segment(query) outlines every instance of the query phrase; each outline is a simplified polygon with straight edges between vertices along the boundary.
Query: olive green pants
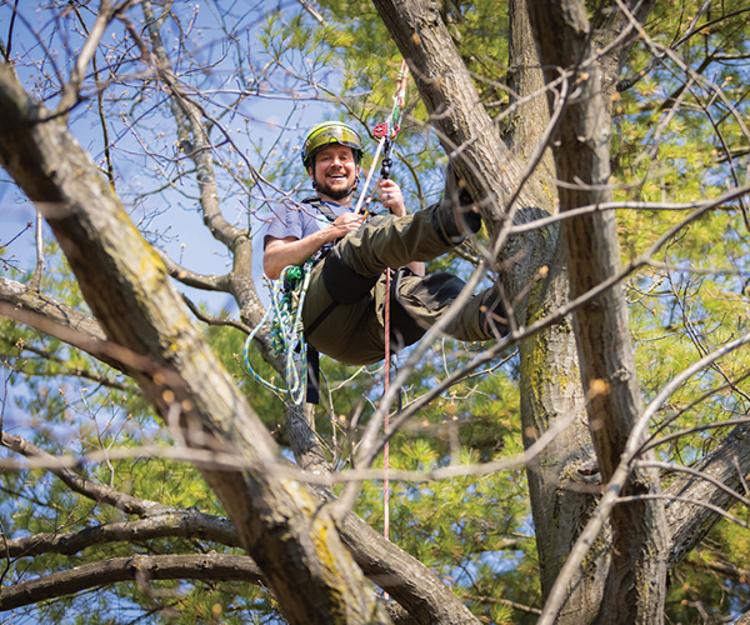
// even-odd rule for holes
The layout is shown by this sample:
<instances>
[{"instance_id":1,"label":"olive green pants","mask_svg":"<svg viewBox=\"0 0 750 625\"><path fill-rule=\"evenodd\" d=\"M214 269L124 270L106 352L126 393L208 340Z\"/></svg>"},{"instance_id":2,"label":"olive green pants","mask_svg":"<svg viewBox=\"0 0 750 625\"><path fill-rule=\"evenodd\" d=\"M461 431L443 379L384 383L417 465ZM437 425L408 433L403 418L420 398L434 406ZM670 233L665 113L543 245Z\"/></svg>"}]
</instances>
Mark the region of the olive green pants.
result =
<instances>
[{"instance_id":1,"label":"olive green pants","mask_svg":"<svg viewBox=\"0 0 750 625\"><path fill-rule=\"evenodd\" d=\"M429 261L453 247L438 234L429 209L402 217L378 216L371 218L356 231L341 239L325 259L314 267L303 310L303 318L309 343L319 351L346 364L370 364L383 359L385 343L384 320L385 280L384 273L385 267L400 268L412 261ZM422 328L427 329L438 321L461 291L465 283L458 278L444 272L421 277L406 273L399 273L395 291L398 301L410 318ZM495 335L483 327L483 311L490 296L490 291L472 297L451 320L445 328L446 334L465 341L487 340ZM392 332L392 346L396 351L399 346L395 345Z\"/></svg>"}]
</instances>

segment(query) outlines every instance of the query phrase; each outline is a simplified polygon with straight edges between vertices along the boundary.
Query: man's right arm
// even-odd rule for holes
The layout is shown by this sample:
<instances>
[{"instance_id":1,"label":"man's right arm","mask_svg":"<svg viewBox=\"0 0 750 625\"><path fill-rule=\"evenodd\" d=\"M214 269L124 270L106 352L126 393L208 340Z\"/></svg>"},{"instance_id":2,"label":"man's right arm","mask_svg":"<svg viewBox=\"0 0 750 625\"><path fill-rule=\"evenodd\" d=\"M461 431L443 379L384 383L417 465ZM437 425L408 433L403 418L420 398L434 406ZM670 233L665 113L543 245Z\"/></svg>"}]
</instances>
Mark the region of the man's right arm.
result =
<instances>
[{"instance_id":1,"label":"man's right arm","mask_svg":"<svg viewBox=\"0 0 750 625\"><path fill-rule=\"evenodd\" d=\"M294 237L276 238L268 236L265 245L263 263L265 274L271 279L278 279L285 266L302 264L326 244L344 236L350 232L357 230L363 221L363 217L352 213L344 213L336 218L331 226L310 234L300 239Z\"/></svg>"}]
</instances>

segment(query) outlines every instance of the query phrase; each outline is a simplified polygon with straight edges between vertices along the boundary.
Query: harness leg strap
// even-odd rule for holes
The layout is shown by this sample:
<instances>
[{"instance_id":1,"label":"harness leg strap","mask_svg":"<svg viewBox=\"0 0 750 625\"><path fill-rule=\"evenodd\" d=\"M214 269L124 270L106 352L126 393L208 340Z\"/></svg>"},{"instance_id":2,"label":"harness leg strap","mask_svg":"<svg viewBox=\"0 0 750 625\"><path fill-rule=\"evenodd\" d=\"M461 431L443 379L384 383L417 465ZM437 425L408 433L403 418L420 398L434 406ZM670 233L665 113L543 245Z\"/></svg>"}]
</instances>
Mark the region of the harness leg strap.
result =
<instances>
[{"instance_id":1,"label":"harness leg strap","mask_svg":"<svg viewBox=\"0 0 750 625\"><path fill-rule=\"evenodd\" d=\"M376 283L379 277L364 277L353 270L341 259L339 247L335 247L325 258L322 273L323 282L328 292L337 304L353 304L359 301L369 293Z\"/></svg>"},{"instance_id":2,"label":"harness leg strap","mask_svg":"<svg viewBox=\"0 0 750 625\"><path fill-rule=\"evenodd\" d=\"M306 355L307 376L306 395L306 403L319 404L320 373L319 360L319 352L308 343Z\"/></svg>"}]
</instances>

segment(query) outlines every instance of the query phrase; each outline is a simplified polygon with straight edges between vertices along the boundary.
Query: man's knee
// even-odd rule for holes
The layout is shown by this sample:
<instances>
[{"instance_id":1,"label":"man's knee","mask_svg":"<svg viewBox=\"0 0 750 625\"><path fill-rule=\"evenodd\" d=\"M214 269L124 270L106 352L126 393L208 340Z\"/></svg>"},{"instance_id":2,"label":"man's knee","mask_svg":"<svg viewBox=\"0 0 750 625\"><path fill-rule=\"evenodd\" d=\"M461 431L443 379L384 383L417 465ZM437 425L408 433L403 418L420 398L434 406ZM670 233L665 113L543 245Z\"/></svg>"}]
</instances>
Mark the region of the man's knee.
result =
<instances>
[{"instance_id":1,"label":"man's knee","mask_svg":"<svg viewBox=\"0 0 750 625\"><path fill-rule=\"evenodd\" d=\"M465 282L459 278L447 272L434 272L418 279L413 279L404 284L399 293L400 298L408 309L423 310L435 313L446 307L456 299L465 286Z\"/></svg>"}]
</instances>

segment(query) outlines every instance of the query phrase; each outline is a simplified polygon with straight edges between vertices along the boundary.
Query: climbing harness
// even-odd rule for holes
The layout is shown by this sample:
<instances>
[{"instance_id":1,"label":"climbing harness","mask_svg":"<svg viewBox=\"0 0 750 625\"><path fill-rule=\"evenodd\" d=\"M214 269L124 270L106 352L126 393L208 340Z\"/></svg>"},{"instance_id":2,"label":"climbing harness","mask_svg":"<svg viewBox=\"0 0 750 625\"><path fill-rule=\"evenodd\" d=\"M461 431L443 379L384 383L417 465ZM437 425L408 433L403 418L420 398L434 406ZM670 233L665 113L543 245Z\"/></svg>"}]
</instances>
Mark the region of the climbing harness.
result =
<instances>
[{"instance_id":1,"label":"climbing harness","mask_svg":"<svg viewBox=\"0 0 750 625\"><path fill-rule=\"evenodd\" d=\"M302 265L291 265L283 268L279 281L266 280L270 294L270 304L264 315L246 339L243 351L243 360L246 371L255 379L284 401L294 406L302 406L305 402L317 404L319 400L319 355L316 349L307 344L302 317L304 303L309 285L312 268L330 252L331 247L328 243ZM284 363L285 386L280 386L262 377L252 366L250 355L252 341L261 329L268 325L272 353ZM336 218L336 214L316 197L303 199L301 204L308 204L332 223ZM313 323L318 325L322 319Z\"/></svg>"}]
</instances>

